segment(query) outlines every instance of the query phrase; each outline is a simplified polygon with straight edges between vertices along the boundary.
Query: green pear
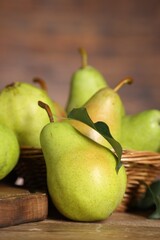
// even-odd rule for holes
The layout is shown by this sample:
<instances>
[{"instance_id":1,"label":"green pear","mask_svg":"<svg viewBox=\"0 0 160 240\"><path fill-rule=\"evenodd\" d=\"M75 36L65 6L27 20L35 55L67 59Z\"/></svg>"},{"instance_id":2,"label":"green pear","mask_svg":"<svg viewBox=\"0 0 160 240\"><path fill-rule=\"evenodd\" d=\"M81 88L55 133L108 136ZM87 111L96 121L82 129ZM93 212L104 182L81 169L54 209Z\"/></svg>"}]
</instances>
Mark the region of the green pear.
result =
<instances>
[{"instance_id":1,"label":"green pear","mask_svg":"<svg viewBox=\"0 0 160 240\"><path fill-rule=\"evenodd\" d=\"M82 57L82 65L79 69L74 72L71 78L70 89L69 96L66 107L66 111L69 113L73 108L77 108L82 106L92 95L100 89L106 87L107 83L105 79L101 73L95 68L87 64L87 54L85 50L80 48L80 52Z\"/></svg>"},{"instance_id":2,"label":"green pear","mask_svg":"<svg viewBox=\"0 0 160 240\"><path fill-rule=\"evenodd\" d=\"M128 77L120 81L114 89L107 87L101 89L92 96L84 105L89 115L93 122L96 122L101 121L106 123L109 127L112 137L118 141L120 141L121 138L122 118L125 114L125 109L122 101L118 93L116 92L125 84L130 84L133 82L132 78ZM110 144L96 131L85 124L84 123L72 120L72 125L83 134L87 136L93 140L109 148L111 148Z\"/></svg>"},{"instance_id":3,"label":"green pear","mask_svg":"<svg viewBox=\"0 0 160 240\"><path fill-rule=\"evenodd\" d=\"M121 141L120 141L124 149L129 149L133 150L146 151L160 152L160 110L152 109L151 109L132 115L125 115L122 121L122 137Z\"/></svg>"},{"instance_id":4,"label":"green pear","mask_svg":"<svg viewBox=\"0 0 160 240\"><path fill-rule=\"evenodd\" d=\"M49 104L51 108L56 120L58 120L58 115L56 111L56 107L53 101L44 90L33 85L28 83L20 82L16 82L7 86L0 91L0 123L7 126L15 132L17 136L20 146L40 147L40 142L39 137L41 129L48 123L48 117L43 114L43 110L38 107L37 104L38 100L44 101Z\"/></svg>"},{"instance_id":5,"label":"green pear","mask_svg":"<svg viewBox=\"0 0 160 240\"><path fill-rule=\"evenodd\" d=\"M42 149L46 163L47 175L47 182L49 193L54 204L58 211L66 217L72 220L79 221L93 221L102 220L110 216L120 203L122 200L126 187L126 174L125 169L122 165L117 174L116 167L116 162L115 155L108 149L96 143L79 132L70 124L70 119L66 119L60 122L53 122L51 111L48 111L49 107L45 104L39 101L39 105L47 110L51 122L44 127L41 132L40 138Z\"/></svg>"},{"instance_id":6,"label":"green pear","mask_svg":"<svg viewBox=\"0 0 160 240\"><path fill-rule=\"evenodd\" d=\"M7 127L0 124L0 163L0 180L1 180L9 174L17 164L19 158L20 150L19 144L17 138L15 134L12 130Z\"/></svg>"}]
</instances>

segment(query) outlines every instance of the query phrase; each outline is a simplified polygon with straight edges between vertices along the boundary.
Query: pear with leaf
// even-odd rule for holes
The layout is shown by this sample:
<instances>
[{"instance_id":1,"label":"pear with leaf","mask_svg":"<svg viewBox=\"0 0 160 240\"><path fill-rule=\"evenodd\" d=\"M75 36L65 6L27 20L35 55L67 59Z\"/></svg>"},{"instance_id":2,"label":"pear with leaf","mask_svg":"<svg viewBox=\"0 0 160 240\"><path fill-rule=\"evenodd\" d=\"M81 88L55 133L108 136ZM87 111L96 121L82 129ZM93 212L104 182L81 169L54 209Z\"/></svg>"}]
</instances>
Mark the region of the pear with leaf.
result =
<instances>
[{"instance_id":1,"label":"pear with leaf","mask_svg":"<svg viewBox=\"0 0 160 240\"><path fill-rule=\"evenodd\" d=\"M66 107L66 111L69 113L73 108L78 108L82 106L92 95L100 89L106 87L107 83L104 77L97 69L92 66L88 65L87 58L87 54L85 50L81 48L80 47L79 51L82 57L82 65L79 69L74 72L71 78L70 89L69 96Z\"/></svg>"},{"instance_id":2,"label":"pear with leaf","mask_svg":"<svg viewBox=\"0 0 160 240\"><path fill-rule=\"evenodd\" d=\"M118 156L106 148L96 143L76 130L71 124L69 117L60 122L54 122L53 115L48 105L39 101L39 106L46 110L49 117L50 121L41 131L40 138L42 149L46 163L47 175L47 183L50 196L55 206L61 214L70 219L76 221L93 221L102 220L110 216L120 203L122 200L126 187L126 172L120 161L121 157L121 146L116 142L116 147ZM84 109L80 109L82 119L90 125L94 127L99 131L103 129L107 134L108 129L106 125L102 123L93 124L91 120ZM111 140L112 144L114 145L114 139ZM74 118L74 114L72 114L72 118Z\"/></svg>"},{"instance_id":3,"label":"pear with leaf","mask_svg":"<svg viewBox=\"0 0 160 240\"><path fill-rule=\"evenodd\" d=\"M121 139L122 118L125 114L125 109L121 99L118 93L116 92L125 84L130 84L133 82L132 78L128 77L119 82L115 88L113 89L109 87L104 87L106 88L101 89L92 96L92 97L82 106L86 108L89 115L93 122L102 121L106 123L109 127L112 136L118 141L122 140ZM79 121L79 122L72 120L72 125L83 134L89 137L93 140L99 143L108 147L108 148L112 148L111 147L107 141L105 141L103 137L93 129ZM70 112L76 112L76 109L74 109ZM70 113L69 112L68 117L70 117Z\"/></svg>"}]
</instances>

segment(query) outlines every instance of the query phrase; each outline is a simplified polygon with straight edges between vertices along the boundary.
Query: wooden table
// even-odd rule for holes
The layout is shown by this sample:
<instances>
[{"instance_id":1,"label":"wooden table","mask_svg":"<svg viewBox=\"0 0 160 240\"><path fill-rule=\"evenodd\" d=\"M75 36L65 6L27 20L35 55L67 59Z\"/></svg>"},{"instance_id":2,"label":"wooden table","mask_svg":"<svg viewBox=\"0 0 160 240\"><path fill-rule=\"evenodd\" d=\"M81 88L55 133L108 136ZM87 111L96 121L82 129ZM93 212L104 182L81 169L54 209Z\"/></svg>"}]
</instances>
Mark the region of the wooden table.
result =
<instances>
[{"instance_id":1,"label":"wooden table","mask_svg":"<svg viewBox=\"0 0 160 240\"><path fill-rule=\"evenodd\" d=\"M77 240L82 239L98 239L110 239L110 240L114 239L121 240L128 239L133 240L137 239L139 240L143 239L147 240L150 239L154 240L156 239L160 239L160 220L152 220L145 218L147 217L137 215L132 213L120 213L116 212L110 217L106 220L101 222L88 223L70 222L72 221L58 220L48 219L43 221L23 224L4 228L0 228L0 239L6 240L10 239L14 240L23 239L44 239L48 240L52 239L56 240L61 239L61 240L68 239L70 240L75 239Z\"/></svg>"}]
</instances>

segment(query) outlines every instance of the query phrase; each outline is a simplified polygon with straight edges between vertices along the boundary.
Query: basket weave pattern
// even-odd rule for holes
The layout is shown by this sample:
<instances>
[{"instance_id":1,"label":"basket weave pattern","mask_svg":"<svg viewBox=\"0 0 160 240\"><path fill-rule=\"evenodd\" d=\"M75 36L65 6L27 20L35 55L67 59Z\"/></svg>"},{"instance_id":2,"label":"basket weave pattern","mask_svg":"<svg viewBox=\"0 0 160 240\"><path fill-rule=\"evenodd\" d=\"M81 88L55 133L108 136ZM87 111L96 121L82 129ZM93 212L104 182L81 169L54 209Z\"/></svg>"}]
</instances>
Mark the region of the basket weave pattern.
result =
<instances>
[{"instance_id":1,"label":"basket weave pattern","mask_svg":"<svg viewBox=\"0 0 160 240\"><path fill-rule=\"evenodd\" d=\"M158 153L151 152L145 151L127 151L127 150L123 152L122 158L122 162L125 167L127 175L127 187L124 198L117 210L120 211L126 211L132 204L133 203L142 197L142 196L146 190L145 186L142 182L148 185L149 185L160 176L160 154Z\"/></svg>"},{"instance_id":2,"label":"basket weave pattern","mask_svg":"<svg viewBox=\"0 0 160 240\"><path fill-rule=\"evenodd\" d=\"M20 158L15 170L18 176L18 177L22 177L24 180L24 186L29 189L32 190L37 190L46 192L47 191L46 172L46 166L42 151L41 149L37 148L22 148L21 151Z\"/></svg>"}]
</instances>

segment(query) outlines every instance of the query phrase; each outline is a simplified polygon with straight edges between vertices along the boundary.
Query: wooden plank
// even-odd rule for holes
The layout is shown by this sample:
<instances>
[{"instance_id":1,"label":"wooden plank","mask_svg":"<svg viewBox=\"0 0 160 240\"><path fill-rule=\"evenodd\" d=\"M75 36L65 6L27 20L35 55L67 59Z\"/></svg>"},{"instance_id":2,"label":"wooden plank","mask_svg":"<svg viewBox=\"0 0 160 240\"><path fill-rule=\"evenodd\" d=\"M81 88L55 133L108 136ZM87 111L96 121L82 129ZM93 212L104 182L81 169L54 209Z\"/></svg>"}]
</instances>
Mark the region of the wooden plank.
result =
<instances>
[{"instance_id":1,"label":"wooden plank","mask_svg":"<svg viewBox=\"0 0 160 240\"><path fill-rule=\"evenodd\" d=\"M48 212L48 199L46 194L44 193L37 192L35 193L31 193L27 190L15 187L11 187L6 185L0 185L0 227L10 226L13 225L20 224L25 222L38 221L42 220L47 218Z\"/></svg>"}]
</instances>

